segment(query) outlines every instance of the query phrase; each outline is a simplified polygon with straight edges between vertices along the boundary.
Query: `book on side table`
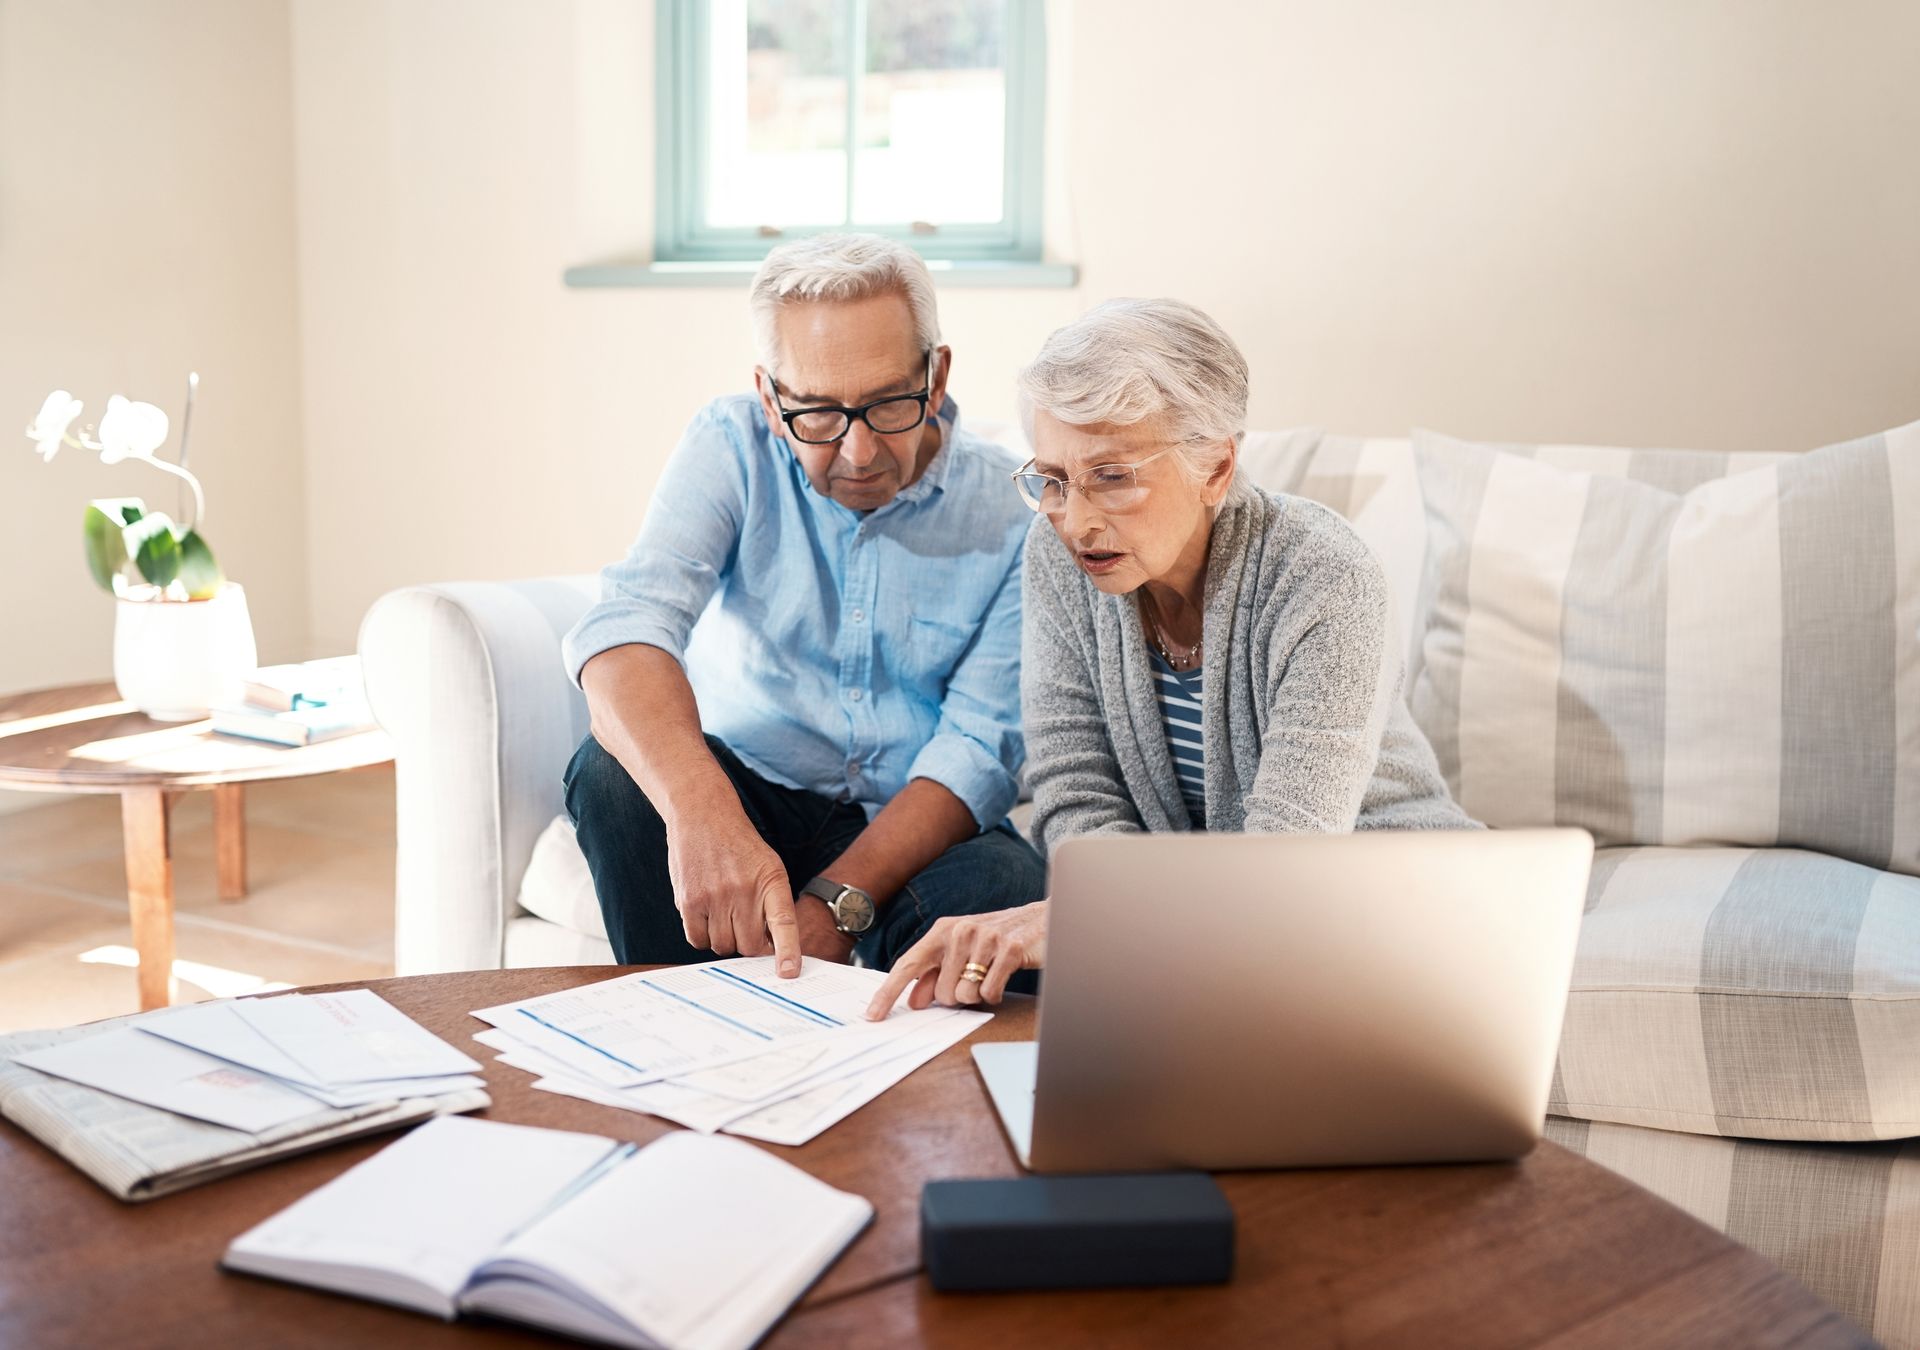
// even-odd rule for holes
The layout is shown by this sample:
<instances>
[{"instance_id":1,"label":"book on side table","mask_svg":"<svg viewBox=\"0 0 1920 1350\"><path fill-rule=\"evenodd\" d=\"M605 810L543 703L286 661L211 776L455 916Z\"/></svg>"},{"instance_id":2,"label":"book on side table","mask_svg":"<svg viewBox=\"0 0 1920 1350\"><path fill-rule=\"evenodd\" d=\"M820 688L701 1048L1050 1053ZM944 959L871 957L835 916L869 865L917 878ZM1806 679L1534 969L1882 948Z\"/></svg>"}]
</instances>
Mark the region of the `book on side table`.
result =
<instances>
[{"instance_id":1,"label":"book on side table","mask_svg":"<svg viewBox=\"0 0 1920 1350\"><path fill-rule=\"evenodd\" d=\"M371 729L375 724L367 702L357 654L296 664L257 668L245 679L242 703L212 709L212 730L222 734L298 747Z\"/></svg>"},{"instance_id":2,"label":"book on side table","mask_svg":"<svg viewBox=\"0 0 1920 1350\"><path fill-rule=\"evenodd\" d=\"M869 1201L835 1189L750 1144L689 1132L674 1132L639 1150L606 1137L448 1116L425 1125L231 1242L223 1267L379 1301L446 1318L478 1312L613 1345L672 1350L743 1350L757 1341L872 1219Z\"/></svg>"},{"instance_id":3,"label":"book on side table","mask_svg":"<svg viewBox=\"0 0 1920 1350\"><path fill-rule=\"evenodd\" d=\"M258 668L245 677L243 684L244 701L247 705L268 711L286 711L338 702L343 699L362 700L364 693L359 656L349 655Z\"/></svg>"}]
</instances>

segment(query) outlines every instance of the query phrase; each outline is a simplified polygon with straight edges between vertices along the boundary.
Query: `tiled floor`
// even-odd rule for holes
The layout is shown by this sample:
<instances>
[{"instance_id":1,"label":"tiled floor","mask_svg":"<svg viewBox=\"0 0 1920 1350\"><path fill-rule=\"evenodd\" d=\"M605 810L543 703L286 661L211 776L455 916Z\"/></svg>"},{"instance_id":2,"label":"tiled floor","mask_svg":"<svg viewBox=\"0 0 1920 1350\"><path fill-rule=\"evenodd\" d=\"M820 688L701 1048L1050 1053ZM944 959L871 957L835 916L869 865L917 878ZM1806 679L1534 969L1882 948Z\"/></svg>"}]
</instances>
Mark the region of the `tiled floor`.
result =
<instances>
[{"instance_id":1,"label":"tiled floor","mask_svg":"<svg viewBox=\"0 0 1920 1350\"><path fill-rule=\"evenodd\" d=\"M240 902L221 902L215 888L211 793L195 791L176 801L173 817L177 997L182 1002L282 985L298 985L383 976L392 973L394 858L394 791L391 765L322 777L251 785L246 788L250 895ZM118 796L73 797L0 817L0 1031L68 1024L137 1010L128 921Z\"/></svg>"}]
</instances>

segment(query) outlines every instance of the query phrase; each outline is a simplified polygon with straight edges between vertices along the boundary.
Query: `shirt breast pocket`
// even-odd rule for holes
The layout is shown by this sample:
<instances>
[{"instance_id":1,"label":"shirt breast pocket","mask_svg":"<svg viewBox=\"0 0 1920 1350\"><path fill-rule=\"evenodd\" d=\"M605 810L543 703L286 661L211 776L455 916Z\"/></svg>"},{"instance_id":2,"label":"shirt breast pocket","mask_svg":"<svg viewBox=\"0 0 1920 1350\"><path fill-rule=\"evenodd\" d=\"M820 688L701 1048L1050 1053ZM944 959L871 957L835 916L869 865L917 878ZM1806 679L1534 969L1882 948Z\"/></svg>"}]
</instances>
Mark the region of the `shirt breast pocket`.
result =
<instances>
[{"instance_id":1,"label":"shirt breast pocket","mask_svg":"<svg viewBox=\"0 0 1920 1350\"><path fill-rule=\"evenodd\" d=\"M943 698L954 671L976 635L978 626L916 616L910 619L905 667L902 672L905 682L928 699L937 702Z\"/></svg>"}]
</instances>

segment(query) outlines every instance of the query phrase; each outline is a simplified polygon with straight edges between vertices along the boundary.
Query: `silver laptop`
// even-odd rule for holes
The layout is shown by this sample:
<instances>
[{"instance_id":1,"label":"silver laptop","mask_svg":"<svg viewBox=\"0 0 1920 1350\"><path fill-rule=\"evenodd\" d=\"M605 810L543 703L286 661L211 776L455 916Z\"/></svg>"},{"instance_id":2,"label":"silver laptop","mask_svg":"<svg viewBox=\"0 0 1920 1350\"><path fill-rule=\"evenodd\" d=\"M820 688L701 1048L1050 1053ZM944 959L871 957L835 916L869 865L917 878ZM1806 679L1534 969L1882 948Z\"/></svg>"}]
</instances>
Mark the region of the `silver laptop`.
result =
<instances>
[{"instance_id":1,"label":"silver laptop","mask_svg":"<svg viewBox=\"0 0 1920 1350\"><path fill-rule=\"evenodd\" d=\"M1594 845L1583 830L1368 833L1332 836L1174 834L1070 839L1053 851L1051 909L1037 1042L978 1044L972 1052L1022 1164L1040 1172L1258 1168L1508 1159L1531 1150L1541 1131Z\"/></svg>"}]
</instances>

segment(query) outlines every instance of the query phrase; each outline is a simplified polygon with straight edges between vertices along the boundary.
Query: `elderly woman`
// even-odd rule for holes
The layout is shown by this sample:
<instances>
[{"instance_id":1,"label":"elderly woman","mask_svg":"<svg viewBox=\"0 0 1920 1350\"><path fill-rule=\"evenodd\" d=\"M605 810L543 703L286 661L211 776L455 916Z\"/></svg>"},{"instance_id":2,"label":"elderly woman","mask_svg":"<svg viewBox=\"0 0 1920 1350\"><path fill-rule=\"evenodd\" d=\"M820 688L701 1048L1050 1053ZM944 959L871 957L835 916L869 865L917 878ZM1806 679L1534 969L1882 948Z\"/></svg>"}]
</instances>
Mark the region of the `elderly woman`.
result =
<instances>
[{"instance_id":1,"label":"elderly woman","mask_svg":"<svg viewBox=\"0 0 1920 1350\"><path fill-rule=\"evenodd\" d=\"M1039 517L1024 546L1022 693L1035 838L1044 850L1072 835L1196 830L1257 833L1476 827L1450 798L1433 754L1401 700L1402 663L1390 630L1388 589L1379 563L1339 515L1299 498L1269 494L1235 478L1248 398L1248 366L1230 337L1202 311L1172 300L1111 300L1053 334L1018 379L1035 458L1013 477ZM995 913L940 921L896 963L868 1014L882 1017L910 981L912 1005L996 1003L1016 970L1044 966L1047 901Z\"/></svg>"}]
</instances>

